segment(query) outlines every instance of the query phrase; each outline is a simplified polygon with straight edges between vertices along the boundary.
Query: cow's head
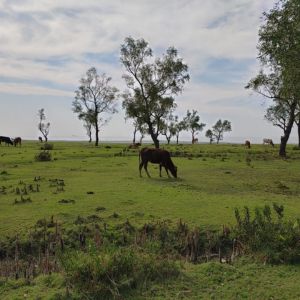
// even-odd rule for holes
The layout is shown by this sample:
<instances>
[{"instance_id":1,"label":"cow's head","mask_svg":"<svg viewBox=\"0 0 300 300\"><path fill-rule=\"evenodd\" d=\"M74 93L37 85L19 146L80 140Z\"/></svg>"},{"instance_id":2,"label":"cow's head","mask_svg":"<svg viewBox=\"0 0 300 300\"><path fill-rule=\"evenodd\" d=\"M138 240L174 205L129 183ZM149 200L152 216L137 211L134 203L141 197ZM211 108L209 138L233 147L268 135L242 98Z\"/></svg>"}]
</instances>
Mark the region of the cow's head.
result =
<instances>
[{"instance_id":1,"label":"cow's head","mask_svg":"<svg viewBox=\"0 0 300 300\"><path fill-rule=\"evenodd\" d=\"M170 169L170 171L173 176L173 177L177 178L177 168L174 164Z\"/></svg>"}]
</instances>

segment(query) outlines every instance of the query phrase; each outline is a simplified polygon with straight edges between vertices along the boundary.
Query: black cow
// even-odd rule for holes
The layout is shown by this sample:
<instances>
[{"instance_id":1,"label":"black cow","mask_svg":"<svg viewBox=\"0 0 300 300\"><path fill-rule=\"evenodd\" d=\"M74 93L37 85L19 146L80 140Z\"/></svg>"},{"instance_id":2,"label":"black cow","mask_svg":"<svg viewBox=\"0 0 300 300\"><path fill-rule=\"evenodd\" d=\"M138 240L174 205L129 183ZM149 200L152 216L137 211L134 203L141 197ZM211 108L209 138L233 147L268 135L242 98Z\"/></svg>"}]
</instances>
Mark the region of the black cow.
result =
<instances>
[{"instance_id":1,"label":"black cow","mask_svg":"<svg viewBox=\"0 0 300 300\"><path fill-rule=\"evenodd\" d=\"M13 143L11 139L11 138L3 136L0 136L0 145L3 141L6 145L13 145Z\"/></svg>"},{"instance_id":2,"label":"black cow","mask_svg":"<svg viewBox=\"0 0 300 300\"><path fill-rule=\"evenodd\" d=\"M159 164L160 174L160 178L161 176L161 171L162 167L164 167L166 171L168 176L170 177L168 171L169 170L174 177L177 178L177 168L173 163L171 159L170 154L167 150L158 149L154 148L142 148L139 154L139 168L140 176L142 176L141 174L141 170L143 166L149 178L150 176L147 169L148 162L154 163L155 164Z\"/></svg>"},{"instance_id":3,"label":"black cow","mask_svg":"<svg viewBox=\"0 0 300 300\"><path fill-rule=\"evenodd\" d=\"M250 149L251 148L251 144L249 140L246 140L245 142L245 146Z\"/></svg>"}]
</instances>

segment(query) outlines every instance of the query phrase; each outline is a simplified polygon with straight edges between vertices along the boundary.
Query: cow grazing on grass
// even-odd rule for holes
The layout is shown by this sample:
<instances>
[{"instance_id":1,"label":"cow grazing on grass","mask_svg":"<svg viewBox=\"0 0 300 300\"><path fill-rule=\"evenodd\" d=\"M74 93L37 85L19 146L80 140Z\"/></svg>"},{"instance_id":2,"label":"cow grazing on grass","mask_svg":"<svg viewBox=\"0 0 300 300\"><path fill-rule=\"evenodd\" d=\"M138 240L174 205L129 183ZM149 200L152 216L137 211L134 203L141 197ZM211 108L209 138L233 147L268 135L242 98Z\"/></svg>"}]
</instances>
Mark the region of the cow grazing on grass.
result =
<instances>
[{"instance_id":1,"label":"cow grazing on grass","mask_svg":"<svg viewBox=\"0 0 300 300\"><path fill-rule=\"evenodd\" d=\"M251 148L251 144L249 140L246 140L245 142L245 146L250 149Z\"/></svg>"},{"instance_id":2,"label":"cow grazing on grass","mask_svg":"<svg viewBox=\"0 0 300 300\"><path fill-rule=\"evenodd\" d=\"M38 138L40 142L44 142L43 141L42 137L39 136Z\"/></svg>"},{"instance_id":3,"label":"cow grazing on grass","mask_svg":"<svg viewBox=\"0 0 300 300\"><path fill-rule=\"evenodd\" d=\"M21 137L16 137L13 141L13 143L15 147L19 144L20 147L22 143L22 141Z\"/></svg>"},{"instance_id":4,"label":"cow grazing on grass","mask_svg":"<svg viewBox=\"0 0 300 300\"><path fill-rule=\"evenodd\" d=\"M150 176L147 169L148 162L154 163L155 164L159 164L160 176L161 178L161 171L162 167L164 167L166 171L168 176L170 177L168 170L169 171L170 171L172 175L176 178L177 178L177 168L173 163L171 159L170 154L167 150L158 149L154 148L142 148L139 154L139 167L140 177L141 175L141 170L143 166L149 178Z\"/></svg>"},{"instance_id":5,"label":"cow grazing on grass","mask_svg":"<svg viewBox=\"0 0 300 300\"><path fill-rule=\"evenodd\" d=\"M264 138L263 140L263 144L269 144L273 147L274 147L274 143L273 143L272 139L270 139Z\"/></svg>"},{"instance_id":6,"label":"cow grazing on grass","mask_svg":"<svg viewBox=\"0 0 300 300\"><path fill-rule=\"evenodd\" d=\"M6 145L10 146L8 145L13 145L13 143L11 139L11 138L3 136L0 136L0 145L3 141Z\"/></svg>"}]
</instances>

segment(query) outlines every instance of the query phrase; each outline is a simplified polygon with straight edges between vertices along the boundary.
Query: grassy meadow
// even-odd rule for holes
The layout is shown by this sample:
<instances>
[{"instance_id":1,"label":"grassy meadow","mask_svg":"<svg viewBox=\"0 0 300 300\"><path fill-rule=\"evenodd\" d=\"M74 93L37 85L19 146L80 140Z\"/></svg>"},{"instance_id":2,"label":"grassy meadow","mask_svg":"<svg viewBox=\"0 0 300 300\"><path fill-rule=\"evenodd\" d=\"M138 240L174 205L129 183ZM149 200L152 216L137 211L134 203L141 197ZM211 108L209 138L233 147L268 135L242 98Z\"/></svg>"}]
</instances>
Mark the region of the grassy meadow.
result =
<instances>
[{"instance_id":1,"label":"grassy meadow","mask_svg":"<svg viewBox=\"0 0 300 300\"><path fill-rule=\"evenodd\" d=\"M198 226L205 228L220 229L223 225L230 226L235 224L234 209L247 206L253 211L255 207L262 207L276 203L284 206L285 219L297 219L300 214L300 152L291 145L287 148L288 157L285 161L277 157L278 147L272 148L268 145L253 145L251 149L246 149L243 145L233 144L161 145L172 152L172 160L178 168L178 179L168 178L164 170L160 179L158 166L149 164L150 179L143 170L141 179L138 170L138 150L128 150L125 144L102 144L97 148L85 142L53 142L52 160L48 162L35 162L35 155L40 152L41 143L26 140L21 147L12 147L0 146L0 233L2 238L25 235L32 230L38 220L55 218L59 223L71 228L76 218L81 217L97 216L109 226L113 227L128 220L136 226L141 226L147 222L165 220L174 225L181 219L191 227ZM299 299L300 269L297 265L291 266L276 266L264 265L251 262L241 262L231 265L210 262L203 264L192 264L181 261L183 272L179 278L169 283L153 285L152 290L144 291L140 296L132 295L128 299ZM68 299L56 295L64 288L60 275L38 276L29 286L20 280L0 281L1 299Z\"/></svg>"}]
</instances>

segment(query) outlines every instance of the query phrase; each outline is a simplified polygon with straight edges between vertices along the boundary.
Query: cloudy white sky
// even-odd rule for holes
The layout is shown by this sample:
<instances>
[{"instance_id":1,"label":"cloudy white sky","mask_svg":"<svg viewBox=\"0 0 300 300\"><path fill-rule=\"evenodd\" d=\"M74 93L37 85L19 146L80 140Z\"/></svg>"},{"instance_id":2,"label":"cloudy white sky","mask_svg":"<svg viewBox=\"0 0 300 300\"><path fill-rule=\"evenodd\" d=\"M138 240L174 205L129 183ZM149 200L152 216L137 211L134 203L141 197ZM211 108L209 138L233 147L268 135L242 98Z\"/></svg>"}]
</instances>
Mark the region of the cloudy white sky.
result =
<instances>
[{"instance_id":1,"label":"cloudy white sky","mask_svg":"<svg viewBox=\"0 0 300 300\"><path fill-rule=\"evenodd\" d=\"M124 71L119 61L119 49L125 37L143 38L148 41L155 54L159 55L170 46L175 46L189 67L191 78L184 91L176 100L178 105L177 113L181 118L188 109L196 109L201 117L201 121L207 124L205 131L220 118L232 121L233 132L225 137L225 141L243 142L246 138L258 142L264 137L272 137L278 142L281 132L263 119L266 106L261 98L244 89L249 79L255 75L259 68L256 58L257 31L261 23L262 12L270 9L274 4L274 0L173 0L167 1L149 0L87 0L83 1L67 0L0 0L0 135L19 136L29 139L36 139L39 135L37 128L37 111L41 108L45 109L47 119L51 124L50 139L85 139L85 133L80 122L72 111L72 103L79 80L91 66L95 66L100 74L104 72L113 78L112 83L121 90L125 88L122 76ZM132 127L129 121L125 123L120 100L119 111L101 133L101 140L128 140L132 138ZM190 139L189 133L183 133L182 139ZM205 141L204 132L199 135L200 140ZM290 141L296 141L296 132Z\"/></svg>"}]
</instances>

